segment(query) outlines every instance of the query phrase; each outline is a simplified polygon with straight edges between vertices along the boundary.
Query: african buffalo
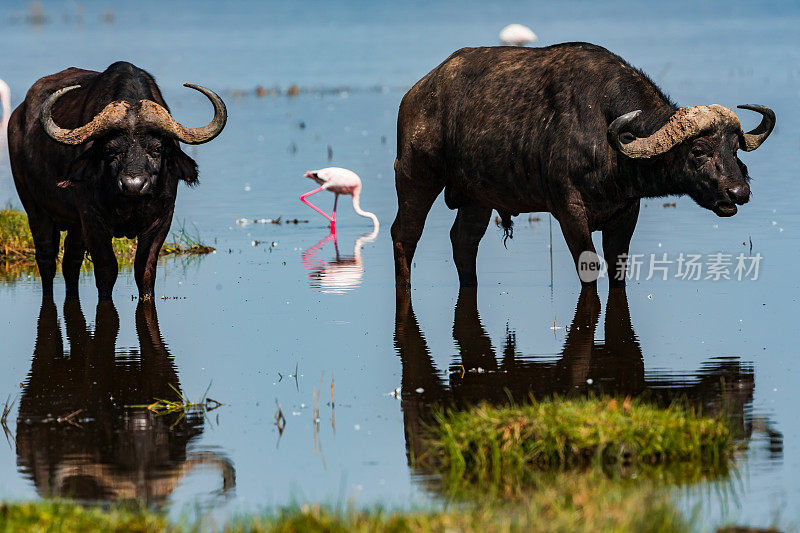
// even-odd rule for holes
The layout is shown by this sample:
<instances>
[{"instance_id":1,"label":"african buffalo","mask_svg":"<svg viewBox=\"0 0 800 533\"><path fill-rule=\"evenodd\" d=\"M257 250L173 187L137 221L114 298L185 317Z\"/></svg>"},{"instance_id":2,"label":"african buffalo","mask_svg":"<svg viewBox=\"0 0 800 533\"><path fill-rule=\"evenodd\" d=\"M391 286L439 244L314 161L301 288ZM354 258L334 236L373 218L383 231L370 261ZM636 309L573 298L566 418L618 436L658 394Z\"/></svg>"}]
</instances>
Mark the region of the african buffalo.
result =
<instances>
[{"instance_id":1,"label":"african buffalo","mask_svg":"<svg viewBox=\"0 0 800 533\"><path fill-rule=\"evenodd\" d=\"M211 99L215 112L212 122L201 128L187 128L173 120L153 76L128 62L116 62L102 73L72 68L38 80L12 115L8 131L11 168L18 193L29 218L45 298L51 298L61 231L67 230L62 265L68 298L77 297L79 272L87 249L94 264L96 283L100 299L110 299L118 270L111 237L138 237L134 268L141 299L152 299L159 251L170 229L179 181L197 184L197 164L180 149L179 143L200 144L212 140L223 130L227 116L226 107L218 95L203 87L186 84Z\"/></svg>"},{"instance_id":2,"label":"african buffalo","mask_svg":"<svg viewBox=\"0 0 800 533\"><path fill-rule=\"evenodd\" d=\"M398 115L397 157L395 164L398 212L392 227L397 287L410 287L410 266L429 209L444 188L447 207L458 210L450 235L461 286L476 286L476 253L493 209L497 210L508 233L512 217L523 212L550 211L558 221L577 266L580 253L593 250L591 231L603 230L603 252L610 265L612 284L624 284L624 264L638 215L641 198L687 194L699 204L721 216L732 216L750 197L747 168L736 156L737 150L753 151L770 135L776 120L772 110L758 105L738 106L762 114L760 126L745 134L734 112L719 105L678 108L646 75L606 49L587 43L567 43L543 48L486 47L460 49L413 86L403 98ZM594 287L596 281L583 282Z\"/></svg>"}]
</instances>

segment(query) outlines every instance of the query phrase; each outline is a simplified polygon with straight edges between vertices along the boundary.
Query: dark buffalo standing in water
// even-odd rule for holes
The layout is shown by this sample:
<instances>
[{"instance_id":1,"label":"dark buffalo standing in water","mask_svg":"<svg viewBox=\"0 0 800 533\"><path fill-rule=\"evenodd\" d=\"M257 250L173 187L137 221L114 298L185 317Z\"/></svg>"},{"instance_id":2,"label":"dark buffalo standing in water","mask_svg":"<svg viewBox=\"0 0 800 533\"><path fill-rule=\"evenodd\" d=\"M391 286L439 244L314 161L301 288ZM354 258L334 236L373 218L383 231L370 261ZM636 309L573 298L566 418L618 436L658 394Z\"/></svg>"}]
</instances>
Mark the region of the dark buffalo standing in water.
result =
<instances>
[{"instance_id":1,"label":"dark buffalo standing in water","mask_svg":"<svg viewBox=\"0 0 800 533\"><path fill-rule=\"evenodd\" d=\"M435 199L444 188L447 206L459 211L450 233L454 259L462 287L476 285L476 253L494 208L509 232L512 216L525 212L550 211L558 221L577 266L582 251L594 252L591 231L603 230L603 252L611 267L610 277L613 284L624 284L624 263L638 215L641 198L685 194L720 216L732 216L750 197L748 169L736 156L737 150L753 151L770 135L775 123L775 113L761 105L738 106L762 114L760 126L745 134L732 110L718 105L679 108L644 74L604 48L586 43L568 43L542 48L466 48L456 52L417 83L403 98L398 115L398 152L395 164L398 212L392 228L397 286L410 287L410 265L428 213ZM583 281L593 287L596 281Z\"/></svg>"},{"instance_id":2,"label":"dark buffalo standing in water","mask_svg":"<svg viewBox=\"0 0 800 533\"><path fill-rule=\"evenodd\" d=\"M179 181L197 184L197 164L180 149L179 142L198 144L210 141L223 130L227 117L225 105L218 95L203 87L186 84L211 99L216 114L209 125L198 128L187 128L173 120L153 76L128 62L116 62L101 73L73 68L40 79L29 90L24 101L12 114L8 130L10 160L16 188L29 218L45 298L51 298L61 231L67 230L62 265L68 299L77 297L79 272L87 249L93 261L97 288L101 299L110 299L118 271L117 261L112 247L112 237L139 238L133 267L141 299L152 299L159 251L170 229Z\"/></svg>"}]
</instances>

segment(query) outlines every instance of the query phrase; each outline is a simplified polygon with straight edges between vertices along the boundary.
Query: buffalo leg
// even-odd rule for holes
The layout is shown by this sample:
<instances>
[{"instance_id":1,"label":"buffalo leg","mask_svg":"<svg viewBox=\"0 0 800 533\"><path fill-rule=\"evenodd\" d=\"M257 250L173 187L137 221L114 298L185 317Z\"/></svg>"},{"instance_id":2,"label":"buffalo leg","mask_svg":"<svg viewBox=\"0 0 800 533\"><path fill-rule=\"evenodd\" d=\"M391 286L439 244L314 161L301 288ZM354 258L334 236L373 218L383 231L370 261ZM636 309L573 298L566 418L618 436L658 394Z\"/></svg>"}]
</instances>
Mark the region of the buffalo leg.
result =
<instances>
[{"instance_id":1,"label":"buffalo leg","mask_svg":"<svg viewBox=\"0 0 800 533\"><path fill-rule=\"evenodd\" d=\"M92 230L84 232L83 236L93 263L96 286L98 290L98 295L100 300L111 300L113 289L118 273L118 265L112 244L112 235L107 231L99 228L94 224L89 224L83 223L84 228L92 228Z\"/></svg>"},{"instance_id":2,"label":"buffalo leg","mask_svg":"<svg viewBox=\"0 0 800 533\"><path fill-rule=\"evenodd\" d=\"M576 269L580 277L580 257L583 252L591 252L597 254L593 243L586 213L583 208L572 205L570 209L557 215L564 236L573 258ZM596 279L592 280L584 280L582 277L581 282L584 289L596 289L597 284Z\"/></svg>"},{"instance_id":3,"label":"buffalo leg","mask_svg":"<svg viewBox=\"0 0 800 533\"><path fill-rule=\"evenodd\" d=\"M492 371L497 369L496 355L492 345L491 340L480 319L477 306L477 289L473 287L459 289L458 297L454 312L453 337L460 353L462 365L468 370L480 368Z\"/></svg>"},{"instance_id":4,"label":"buffalo leg","mask_svg":"<svg viewBox=\"0 0 800 533\"><path fill-rule=\"evenodd\" d=\"M609 273L610 287L624 287L627 264L627 258L630 243L638 219L640 200L636 200L616 214L612 223L605 227L602 232L604 256L609 266Z\"/></svg>"},{"instance_id":5,"label":"buffalo leg","mask_svg":"<svg viewBox=\"0 0 800 533\"><path fill-rule=\"evenodd\" d=\"M152 300L154 296L154 288L156 277L158 257L162 246L168 234L172 220L172 212L169 215L160 220L149 229L138 236L138 242L134 265L134 273L141 300Z\"/></svg>"},{"instance_id":6,"label":"buffalo leg","mask_svg":"<svg viewBox=\"0 0 800 533\"><path fill-rule=\"evenodd\" d=\"M485 233L491 217L492 209L477 205L466 205L459 208L456 218L450 232L454 261L458 274L461 287L477 287L476 258L480 241Z\"/></svg>"},{"instance_id":7,"label":"buffalo leg","mask_svg":"<svg viewBox=\"0 0 800 533\"><path fill-rule=\"evenodd\" d=\"M85 246L79 229L69 229L65 238L64 253L62 260L62 271L64 276L66 288L66 299L77 299L80 270L85 256Z\"/></svg>"},{"instance_id":8,"label":"buffalo leg","mask_svg":"<svg viewBox=\"0 0 800 533\"><path fill-rule=\"evenodd\" d=\"M594 347L594 337L601 311L601 304L596 290L583 288L580 294L571 326L566 336L562 352L562 357L556 364L557 371L561 384L558 392L568 394L577 390L585 389L592 365L592 354Z\"/></svg>"},{"instance_id":9,"label":"buffalo leg","mask_svg":"<svg viewBox=\"0 0 800 533\"><path fill-rule=\"evenodd\" d=\"M398 212L391 228L391 232L393 243L395 266L396 286L402 288L410 288L410 270L417 244L422 234L426 217L436 198L444 188L444 182L437 180L430 182L412 177L399 168L396 168L396 187L398 199Z\"/></svg>"},{"instance_id":10,"label":"buffalo leg","mask_svg":"<svg viewBox=\"0 0 800 533\"><path fill-rule=\"evenodd\" d=\"M53 283L56 272L56 263L60 241L60 233L51 219L42 213L29 213L29 223L35 247L35 257L42 282L43 294L43 299L53 300Z\"/></svg>"}]
</instances>

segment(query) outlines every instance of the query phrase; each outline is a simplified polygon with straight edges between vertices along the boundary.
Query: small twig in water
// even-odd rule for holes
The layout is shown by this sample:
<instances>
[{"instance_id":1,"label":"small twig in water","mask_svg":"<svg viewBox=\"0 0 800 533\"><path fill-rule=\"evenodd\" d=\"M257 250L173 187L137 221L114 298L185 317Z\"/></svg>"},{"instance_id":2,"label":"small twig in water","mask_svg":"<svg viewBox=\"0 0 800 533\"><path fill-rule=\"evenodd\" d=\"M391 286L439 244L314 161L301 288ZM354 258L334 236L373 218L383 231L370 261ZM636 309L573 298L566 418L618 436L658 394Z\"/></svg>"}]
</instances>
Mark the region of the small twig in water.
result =
<instances>
[{"instance_id":1,"label":"small twig in water","mask_svg":"<svg viewBox=\"0 0 800 533\"><path fill-rule=\"evenodd\" d=\"M59 423L68 423L73 426L82 429L83 427L77 422L73 420L74 417L82 412L85 409L79 409L61 417L48 417L41 420L42 423L50 423L54 422Z\"/></svg>"},{"instance_id":2,"label":"small twig in water","mask_svg":"<svg viewBox=\"0 0 800 533\"><path fill-rule=\"evenodd\" d=\"M14 440L15 441L14 437L7 424L7 419L10 412L13 407L15 400L11 400L10 394L7 399L3 408L3 413L0 419L0 425L3 430L9 446L11 445L11 441Z\"/></svg>"},{"instance_id":3,"label":"small twig in water","mask_svg":"<svg viewBox=\"0 0 800 533\"><path fill-rule=\"evenodd\" d=\"M334 373L332 370L331 387L331 413L332 429L335 435L335 400L334 377Z\"/></svg>"},{"instance_id":4,"label":"small twig in water","mask_svg":"<svg viewBox=\"0 0 800 533\"><path fill-rule=\"evenodd\" d=\"M282 411L280 404L276 398L277 411L275 415L275 424L279 431L279 437L282 436L284 430L286 425L286 419Z\"/></svg>"},{"instance_id":5,"label":"small twig in water","mask_svg":"<svg viewBox=\"0 0 800 533\"><path fill-rule=\"evenodd\" d=\"M320 421L319 412L319 398L324 378L324 372L323 372L320 379L319 389L313 388L312 395L313 400L312 405L313 429L314 444L315 454L319 453L324 469L326 469L326 465L321 443L319 432L319 425Z\"/></svg>"}]
</instances>

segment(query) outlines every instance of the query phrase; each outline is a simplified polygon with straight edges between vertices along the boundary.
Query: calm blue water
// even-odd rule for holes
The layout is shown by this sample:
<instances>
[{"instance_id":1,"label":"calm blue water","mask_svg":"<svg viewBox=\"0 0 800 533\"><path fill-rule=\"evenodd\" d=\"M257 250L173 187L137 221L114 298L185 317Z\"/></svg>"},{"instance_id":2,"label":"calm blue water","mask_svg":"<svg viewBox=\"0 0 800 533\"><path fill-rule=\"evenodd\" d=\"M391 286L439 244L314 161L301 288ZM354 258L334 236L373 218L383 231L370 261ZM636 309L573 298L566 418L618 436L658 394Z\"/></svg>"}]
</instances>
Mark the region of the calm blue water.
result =
<instances>
[{"instance_id":1,"label":"calm blue water","mask_svg":"<svg viewBox=\"0 0 800 533\"><path fill-rule=\"evenodd\" d=\"M735 480L683 489L678 494L688 513L700 509L703 523L798 524L800 503L800 435L796 322L799 284L795 269L800 232L797 207L800 131L800 8L792 4L712 2L673 5L581 2L561 6L532 3L361 2L245 3L144 1L136 5L42 1L46 22L38 27L25 21L32 7L26 2L0 5L0 75L11 87L14 106L37 78L69 66L99 69L124 58L154 73L177 119L191 126L204 124L212 114L204 98L180 86L189 81L220 91L229 105L227 130L214 142L187 150L200 165L201 187L180 190L175 217L215 246L218 253L190 263L165 262L159 270L157 316L137 314L132 274L122 273L115 289L115 309L97 308L92 277L83 279L81 309L63 307L63 282L57 277L56 309L42 309L36 277L0 285L1 397L16 398L9 425L18 440L0 444L0 497L18 499L69 492L91 499L139 496L179 514L195 507L220 515L300 500L406 506L430 502L435 496L407 462L407 437L432 403L497 397L505 386L518 394L594 388L659 395L687 395L712 410L729 400L746 444ZM548 216L518 218L515 237L504 250L500 229L491 227L480 248L478 301L459 295L447 234L454 215L438 200L415 257L413 309L395 302L389 229L396 205L392 174L397 108L406 89L459 46L495 44L497 32L510 21L531 25L543 45L582 39L608 47L643 69L681 105L763 103L777 112L778 127L763 147L742 157L753 175L753 200L732 219L721 219L683 199L666 209L662 200L645 202L632 246L632 253L741 253L752 249L763 256L758 281L643 280L628 287L627 298L607 300L606 285L601 283L599 317L592 302L579 302L579 287L558 225L553 228L553 277L551 286ZM301 176L306 169L326 166L329 144L336 164L356 170L365 182L362 204L383 222L379 236L354 253L356 239L370 230L369 223L341 205L337 252L330 240L311 256L303 253L328 235L324 221L296 199L313 185ZM175 381L193 399L205 391L226 405L203 419L170 425L135 412L124 419L121 407L160 395L165 381ZM0 203L18 204L4 150L0 154ZM51 405L55 417L84 408L82 427L36 420ZM256 98L251 91L257 86L301 87L301 96ZM280 217L310 220L299 225L237 224L236 220ZM277 402L287 420L282 436L274 424ZM314 391L319 391L319 424L313 422ZM758 119L744 110L740 115L746 130ZM486 369L459 379L461 366ZM332 198L317 197L319 205L329 210Z\"/></svg>"}]
</instances>

